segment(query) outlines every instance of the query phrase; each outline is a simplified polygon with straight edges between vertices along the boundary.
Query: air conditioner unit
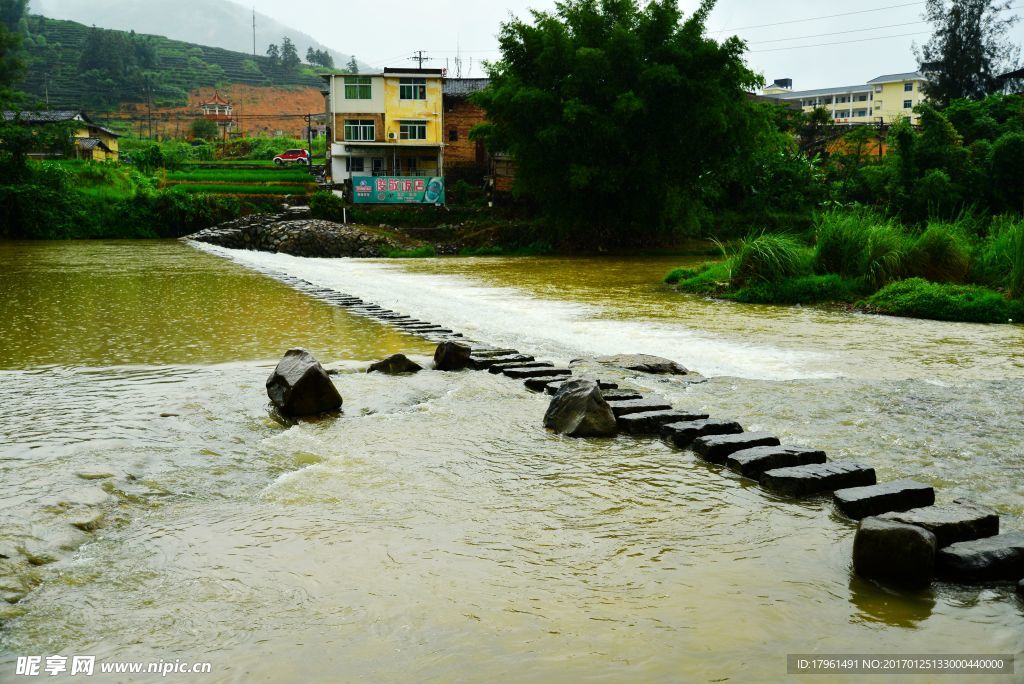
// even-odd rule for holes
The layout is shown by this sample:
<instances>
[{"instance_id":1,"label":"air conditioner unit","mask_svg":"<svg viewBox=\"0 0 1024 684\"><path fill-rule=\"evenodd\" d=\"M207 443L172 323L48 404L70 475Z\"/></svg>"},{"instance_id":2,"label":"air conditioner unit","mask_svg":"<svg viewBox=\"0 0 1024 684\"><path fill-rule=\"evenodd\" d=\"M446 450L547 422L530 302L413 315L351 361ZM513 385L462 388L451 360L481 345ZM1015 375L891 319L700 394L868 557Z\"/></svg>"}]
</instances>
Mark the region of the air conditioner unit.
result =
<instances>
[{"instance_id":1,"label":"air conditioner unit","mask_svg":"<svg viewBox=\"0 0 1024 684\"><path fill-rule=\"evenodd\" d=\"M396 138L396 134L393 132L392 132L388 134L389 139L394 139Z\"/></svg>"}]
</instances>

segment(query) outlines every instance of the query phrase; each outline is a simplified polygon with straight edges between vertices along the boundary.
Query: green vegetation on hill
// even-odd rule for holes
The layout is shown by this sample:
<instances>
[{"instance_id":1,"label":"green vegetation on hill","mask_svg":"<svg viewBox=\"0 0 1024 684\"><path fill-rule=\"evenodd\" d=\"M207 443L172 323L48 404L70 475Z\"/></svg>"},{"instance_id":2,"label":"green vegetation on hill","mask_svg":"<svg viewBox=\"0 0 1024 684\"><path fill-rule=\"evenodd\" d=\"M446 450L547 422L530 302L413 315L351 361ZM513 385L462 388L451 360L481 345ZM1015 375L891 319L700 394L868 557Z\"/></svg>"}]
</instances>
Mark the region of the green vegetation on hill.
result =
<instances>
[{"instance_id":1,"label":"green vegetation on hill","mask_svg":"<svg viewBox=\"0 0 1024 684\"><path fill-rule=\"evenodd\" d=\"M256 86L319 87L322 82L310 68L291 68L268 58L154 36L89 27L75 22L30 16L25 24L27 31L23 41L28 69L21 88L36 99L48 101L51 108L87 108L95 110L109 110L124 102L147 102L151 98L154 105L176 106L186 104L188 92L202 86L218 87L233 83Z\"/></svg>"}]
</instances>

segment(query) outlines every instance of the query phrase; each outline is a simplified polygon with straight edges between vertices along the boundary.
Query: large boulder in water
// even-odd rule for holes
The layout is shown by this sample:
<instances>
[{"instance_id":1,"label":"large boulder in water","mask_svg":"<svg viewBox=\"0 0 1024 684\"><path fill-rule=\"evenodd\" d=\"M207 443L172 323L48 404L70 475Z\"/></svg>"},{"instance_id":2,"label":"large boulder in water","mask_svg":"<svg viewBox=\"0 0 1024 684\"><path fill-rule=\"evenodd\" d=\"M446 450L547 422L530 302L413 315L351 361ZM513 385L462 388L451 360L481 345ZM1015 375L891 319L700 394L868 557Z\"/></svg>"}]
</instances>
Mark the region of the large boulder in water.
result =
<instances>
[{"instance_id":1,"label":"large boulder in water","mask_svg":"<svg viewBox=\"0 0 1024 684\"><path fill-rule=\"evenodd\" d=\"M544 425L558 433L574 437L612 436L617 432L616 418L611 408L604 398L597 382L592 380L580 379L565 382L554 396L544 417Z\"/></svg>"},{"instance_id":2,"label":"large boulder in water","mask_svg":"<svg viewBox=\"0 0 1024 684\"><path fill-rule=\"evenodd\" d=\"M469 365L472 349L469 345L456 342L445 341L439 344L435 352L434 357L435 369L443 371L456 371L465 369Z\"/></svg>"},{"instance_id":3,"label":"large boulder in water","mask_svg":"<svg viewBox=\"0 0 1024 684\"><path fill-rule=\"evenodd\" d=\"M399 353L371 365L367 371L368 373L379 372L391 375L403 374L419 372L422 368L420 365L414 362L404 355Z\"/></svg>"},{"instance_id":4,"label":"large boulder in water","mask_svg":"<svg viewBox=\"0 0 1024 684\"><path fill-rule=\"evenodd\" d=\"M325 370L308 350L296 348L288 351L267 380L266 385L268 396L281 414L294 417L315 415L338 410L342 404L342 398Z\"/></svg>"},{"instance_id":5,"label":"large boulder in water","mask_svg":"<svg viewBox=\"0 0 1024 684\"><path fill-rule=\"evenodd\" d=\"M854 571L860 576L889 583L911 587L921 587L929 585L935 573L936 559L936 537L932 532L917 526L886 520L879 517L869 517L862 520L854 539L853 552Z\"/></svg>"}]
</instances>

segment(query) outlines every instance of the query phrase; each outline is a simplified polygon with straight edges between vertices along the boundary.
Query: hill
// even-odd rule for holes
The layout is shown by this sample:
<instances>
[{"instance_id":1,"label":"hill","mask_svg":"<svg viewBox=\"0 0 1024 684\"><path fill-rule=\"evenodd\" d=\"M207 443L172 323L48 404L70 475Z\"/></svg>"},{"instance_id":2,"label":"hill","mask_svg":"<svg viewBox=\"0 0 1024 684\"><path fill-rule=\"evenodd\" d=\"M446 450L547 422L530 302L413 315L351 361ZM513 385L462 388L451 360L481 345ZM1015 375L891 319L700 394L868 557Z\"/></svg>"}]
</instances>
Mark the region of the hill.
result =
<instances>
[{"instance_id":1,"label":"hill","mask_svg":"<svg viewBox=\"0 0 1024 684\"><path fill-rule=\"evenodd\" d=\"M115 110L125 103L151 103L158 106L177 107L189 104L189 94L201 88L227 88L233 84L282 88L320 89L322 82L312 67L290 69L265 57L168 39L162 36L137 34L90 27L74 22L33 15L28 18L25 44L29 67L22 88L28 93L52 107L84 108L102 112Z\"/></svg>"},{"instance_id":2,"label":"hill","mask_svg":"<svg viewBox=\"0 0 1024 684\"><path fill-rule=\"evenodd\" d=\"M247 7L228 0L176 0L172 2L141 2L137 0L31 0L31 12L51 18L68 20L109 29L162 35L175 40L216 47L252 55L253 49L252 11ZM282 37L287 36L295 43L300 55L305 55L308 48L329 50L338 66L346 65L350 56L323 45L310 36L263 14L256 13L256 55L265 55L269 43L280 44Z\"/></svg>"}]
</instances>

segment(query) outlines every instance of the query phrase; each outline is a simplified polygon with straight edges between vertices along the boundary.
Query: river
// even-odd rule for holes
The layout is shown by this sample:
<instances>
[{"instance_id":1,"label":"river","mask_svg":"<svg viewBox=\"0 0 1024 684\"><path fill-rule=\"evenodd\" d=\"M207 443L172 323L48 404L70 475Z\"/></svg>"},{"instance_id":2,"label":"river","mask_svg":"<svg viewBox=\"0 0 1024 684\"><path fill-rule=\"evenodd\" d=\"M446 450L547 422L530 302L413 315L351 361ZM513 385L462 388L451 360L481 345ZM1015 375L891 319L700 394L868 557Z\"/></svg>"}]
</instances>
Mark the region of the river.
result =
<instances>
[{"instance_id":1,"label":"river","mask_svg":"<svg viewBox=\"0 0 1024 684\"><path fill-rule=\"evenodd\" d=\"M817 309L726 304L675 293L658 281L679 258L323 260L195 247L176 242L0 243L0 557L0 621L0 681L10 680L17 655L95 655L99 661L212 662L213 673L185 681L568 681L776 681L785 677L787 653L1023 653L1024 605L1009 588L939 585L917 594L891 593L851 576L852 525L821 500L785 501L655 440L574 441L547 434L540 425L547 399L490 373L425 373L397 378L365 374L365 363L399 351L424 360L433 350L424 342L316 301L258 272L273 268L461 331L472 337L561 361L595 353L642 352L668 356L710 378L689 388L665 379L635 378L635 382L682 405L777 433L783 441L824 448L834 459L855 459L876 467L881 479L911 476L936 485L940 502L964 497L998 509L1004 529L1024 529L1024 329L887 318ZM271 418L263 384L283 350L305 345L332 369L346 404L343 417L284 425Z\"/></svg>"}]
</instances>

